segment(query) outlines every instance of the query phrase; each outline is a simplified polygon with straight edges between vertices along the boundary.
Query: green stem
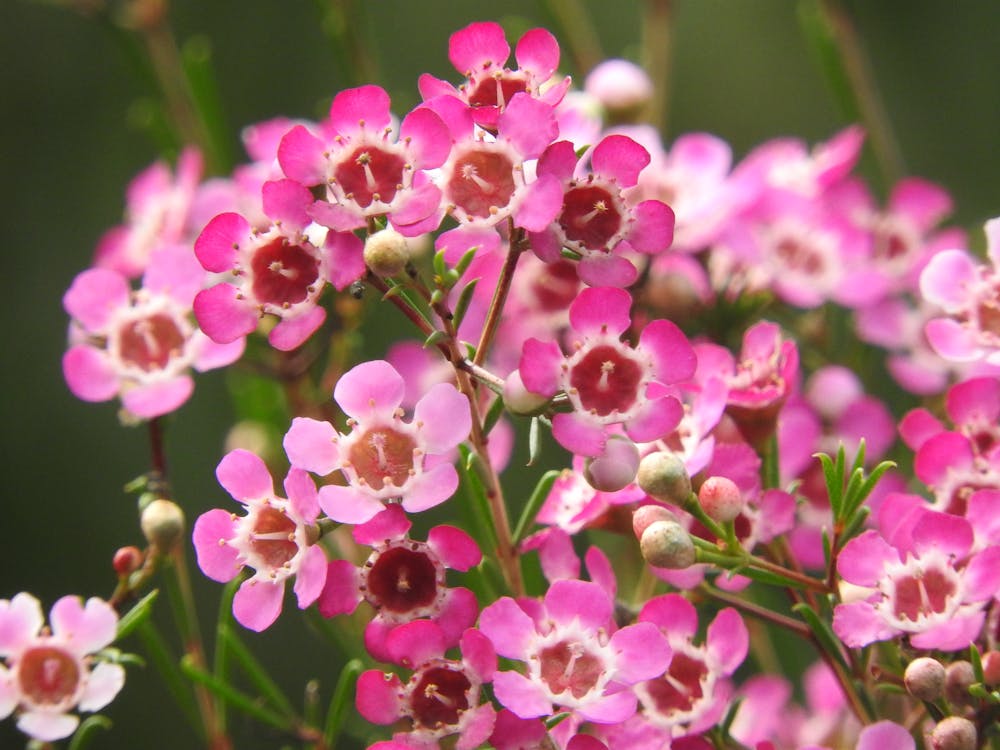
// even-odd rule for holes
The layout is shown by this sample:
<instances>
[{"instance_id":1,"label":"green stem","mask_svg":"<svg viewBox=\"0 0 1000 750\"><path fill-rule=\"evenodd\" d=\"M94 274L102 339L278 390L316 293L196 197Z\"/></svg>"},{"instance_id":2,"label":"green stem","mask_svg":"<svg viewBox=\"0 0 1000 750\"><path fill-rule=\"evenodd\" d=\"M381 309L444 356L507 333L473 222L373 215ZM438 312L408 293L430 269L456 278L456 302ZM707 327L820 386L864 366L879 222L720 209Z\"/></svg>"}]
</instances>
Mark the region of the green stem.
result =
<instances>
[{"instance_id":1,"label":"green stem","mask_svg":"<svg viewBox=\"0 0 1000 750\"><path fill-rule=\"evenodd\" d=\"M712 598L725 603L760 620L773 624L807 639L811 639L812 634L809 628L800 621L783 615L753 602L743 597L736 596L703 583L700 588L702 592Z\"/></svg>"},{"instance_id":2,"label":"green stem","mask_svg":"<svg viewBox=\"0 0 1000 750\"><path fill-rule=\"evenodd\" d=\"M672 29L673 0L645 0L642 24L642 62L653 83L653 96L647 108L648 114L647 121L663 134L668 121L671 73Z\"/></svg>"}]
</instances>

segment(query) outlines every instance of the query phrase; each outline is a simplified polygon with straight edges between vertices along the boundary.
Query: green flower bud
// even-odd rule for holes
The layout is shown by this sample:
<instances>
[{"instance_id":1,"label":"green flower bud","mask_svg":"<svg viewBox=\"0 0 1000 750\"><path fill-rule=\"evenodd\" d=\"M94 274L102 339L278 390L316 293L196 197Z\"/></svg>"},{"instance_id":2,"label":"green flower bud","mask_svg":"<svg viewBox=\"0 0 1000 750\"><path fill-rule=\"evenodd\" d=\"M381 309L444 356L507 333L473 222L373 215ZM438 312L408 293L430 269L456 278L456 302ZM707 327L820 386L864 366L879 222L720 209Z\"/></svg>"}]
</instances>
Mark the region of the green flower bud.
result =
<instances>
[{"instance_id":1,"label":"green flower bud","mask_svg":"<svg viewBox=\"0 0 1000 750\"><path fill-rule=\"evenodd\" d=\"M682 506L689 498L692 491L691 482L683 461L672 452L664 451L649 454L642 458L639 465L636 482L650 496L662 501Z\"/></svg>"}]
</instances>

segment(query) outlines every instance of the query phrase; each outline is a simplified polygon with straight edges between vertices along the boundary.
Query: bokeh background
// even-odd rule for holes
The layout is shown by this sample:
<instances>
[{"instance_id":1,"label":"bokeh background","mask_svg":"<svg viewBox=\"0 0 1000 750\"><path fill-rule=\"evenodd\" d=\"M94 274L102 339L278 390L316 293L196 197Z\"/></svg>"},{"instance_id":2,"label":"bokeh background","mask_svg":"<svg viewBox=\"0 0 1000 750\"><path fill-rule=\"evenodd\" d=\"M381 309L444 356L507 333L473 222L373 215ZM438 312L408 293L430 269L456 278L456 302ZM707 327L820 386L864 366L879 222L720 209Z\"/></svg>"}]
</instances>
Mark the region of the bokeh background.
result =
<instances>
[{"instance_id":1,"label":"bokeh background","mask_svg":"<svg viewBox=\"0 0 1000 750\"><path fill-rule=\"evenodd\" d=\"M0 4L0 209L4 262L0 282L6 315L0 383L0 599L31 590L47 607L63 593L108 596L114 585L109 559L118 546L140 542L134 499L121 491L124 483L148 469L144 431L119 427L115 406L85 404L70 396L59 369L68 326L60 299L74 276L88 265L99 234L121 220L124 189L131 177L158 157L156 144L139 124L148 90L123 48L99 21L50 1L3 0ZM954 221L968 228L980 247L982 221L1000 212L1000 45L996 44L1000 4L918 0L900 3L857 2L844 4L855 20L909 172L951 189L957 205ZM709 130L730 142L738 159L757 143L784 134L822 141L845 125L801 32L793 0L676 0L672 5L672 80L667 135ZM299 0L173 0L170 10L179 42L202 36L210 46L233 153L239 153L239 128L276 115L318 117L335 92L354 83L322 27L325 3ZM545 5L528 2L374 0L358 4L364 14L349 29L370 52L399 112L417 102L416 77L421 71L456 80L447 60L448 34L474 20L500 19L514 35L537 24L564 33ZM176 495L191 516L230 501L212 477L232 413L222 374L201 376L192 401L170 420L167 442ZM107 711L117 726L97 739L95 747L179 748L195 744L151 670L131 669L125 691ZM295 697L307 677L317 677L328 697L338 664L297 618L285 617L267 634L248 638ZM641 2L585 2L606 56L637 57ZM279 736L235 721L237 747L280 747ZM8 720L0 724L0 748L24 746ZM199 597L211 608L219 586L199 579ZM584 73L565 59L565 69L581 82Z\"/></svg>"}]
</instances>

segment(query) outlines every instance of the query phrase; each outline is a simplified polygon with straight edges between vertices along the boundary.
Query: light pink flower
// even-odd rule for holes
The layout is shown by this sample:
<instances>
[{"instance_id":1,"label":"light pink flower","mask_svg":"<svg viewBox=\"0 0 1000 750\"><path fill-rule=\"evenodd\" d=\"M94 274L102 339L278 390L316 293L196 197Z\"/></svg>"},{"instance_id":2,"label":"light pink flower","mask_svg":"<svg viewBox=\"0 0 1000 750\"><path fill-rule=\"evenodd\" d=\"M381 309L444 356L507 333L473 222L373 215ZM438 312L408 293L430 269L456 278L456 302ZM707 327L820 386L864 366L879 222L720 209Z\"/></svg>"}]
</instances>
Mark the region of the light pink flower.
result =
<instances>
[{"instance_id":1,"label":"light pink flower","mask_svg":"<svg viewBox=\"0 0 1000 750\"><path fill-rule=\"evenodd\" d=\"M47 628L39 601L30 594L20 593L10 600L0 600L0 657L6 664L0 664L0 720L17 710L19 729L36 740L50 742L67 737L77 729L80 720L71 711L97 711L109 703L123 687L125 672L120 665L95 659L94 655L113 642L116 636L118 617L113 608L103 600L91 598L84 604L78 596L64 596L53 605Z\"/></svg>"},{"instance_id":2,"label":"light pink flower","mask_svg":"<svg viewBox=\"0 0 1000 750\"><path fill-rule=\"evenodd\" d=\"M229 582L247 566L256 572L240 585L233 602L234 617L244 626L256 631L263 631L276 620L281 611L286 579L295 577L294 589L301 609L315 602L323 587L327 569L325 552L315 542L317 535L314 525L319 514L316 489L305 470L291 469L284 482L287 499L275 495L271 476L264 462L256 455L244 450L234 450L223 458L216 471L217 480L247 512L241 517L222 509L210 510L199 517L194 526L193 538L199 566L208 577L220 582Z\"/></svg>"}]
</instances>

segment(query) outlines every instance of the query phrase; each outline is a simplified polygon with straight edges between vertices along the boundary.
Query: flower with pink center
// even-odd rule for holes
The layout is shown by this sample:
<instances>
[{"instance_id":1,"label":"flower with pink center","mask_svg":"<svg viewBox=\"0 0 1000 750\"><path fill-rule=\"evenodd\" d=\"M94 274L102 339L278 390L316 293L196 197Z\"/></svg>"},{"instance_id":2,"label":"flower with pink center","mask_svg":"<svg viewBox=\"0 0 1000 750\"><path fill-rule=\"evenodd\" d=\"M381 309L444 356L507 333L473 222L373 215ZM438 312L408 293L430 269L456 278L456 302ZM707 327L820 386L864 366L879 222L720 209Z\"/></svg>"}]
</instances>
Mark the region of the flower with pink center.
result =
<instances>
[{"instance_id":1,"label":"flower with pink center","mask_svg":"<svg viewBox=\"0 0 1000 750\"><path fill-rule=\"evenodd\" d=\"M255 572L241 584L233 599L233 612L236 620L249 629L261 632L273 623L281 612L286 580L295 576L294 589L300 609L314 603L322 591L327 571L326 556L321 546L315 544L318 534L315 523L319 514L316 488L306 472L292 468L285 479L284 486L288 499L275 495L271 476L264 462L253 453L239 449L227 454L217 467L216 478L236 501L244 506L246 513L243 517L222 509L213 509L201 515L194 525L193 540L199 565L207 577L220 582L232 581L247 566Z\"/></svg>"},{"instance_id":2,"label":"flower with pink center","mask_svg":"<svg viewBox=\"0 0 1000 750\"><path fill-rule=\"evenodd\" d=\"M113 699L124 685L125 673L121 666L101 660L95 655L113 642L116 637L118 618L113 608L104 600L89 598L85 605L79 597L65 596L53 604L47 628L39 601L29 593L21 593L8 600L0 600L0 664L0 720L17 710L19 729L36 740L47 743L67 737L76 730L80 720L72 711L94 712L101 709Z\"/></svg>"},{"instance_id":3,"label":"flower with pink center","mask_svg":"<svg viewBox=\"0 0 1000 750\"><path fill-rule=\"evenodd\" d=\"M991 265L981 264L966 251L957 249L945 250L934 255L922 272L920 278L920 290L925 300L941 308L946 316L928 321L925 331L928 340L938 354L948 360L962 362L984 361L991 365L1000 365L1000 243L1000 217L986 222L987 250Z\"/></svg>"},{"instance_id":4,"label":"flower with pink center","mask_svg":"<svg viewBox=\"0 0 1000 750\"><path fill-rule=\"evenodd\" d=\"M954 651L965 647L978 636L985 619L984 607L1000 589L1000 547L993 546L970 556L974 538L972 527L965 518L921 508L896 528L867 531L846 544L838 557L837 570L844 581L867 589L869 593L864 599L837 605L834 612L833 629L848 646L856 647L906 634L916 648ZM898 514L891 514L890 520L898 521Z\"/></svg>"},{"instance_id":5,"label":"flower with pink center","mask_svg":"<svg viewBox=\"0 0 1000 750\"><path fill-rule=\"evenodd\" d=\"M396 675L370 669L358 677L356 705L361 716L375 724L390 725L402 719L410 721L409 731L395 733L393 742L376 745L401 750L429 750L439 747L439 740L458 734L455 750L471 750L480 746L492 733L497 712L489 701L482 702L482 687L493 678L497 665L496 654L490 642L481 632L470 628L460 638L461 659L445 659L446 639L437 623L419 621L400 626L388 637L387 644L393 660L414 671L405 683Z\"/></svg>"},{"instance_id":6,"label":"flower with pink center","mask_svg":"<svg viewBox=\"0 0 1000 750\"><path fill-rule=\"evenodd\" d=\"M696 369L695 353L684 334L669 320L655 320L645 326L634 349L620 339L630 326L631 297L624 289L592 287L584 289L570 307L570 322L575 335L572 354L565 357L557 343L528 339L524 345L519 370L524 385L530 391L549 398L561 391L567 393L573 412L556 414L552 420L554 437L568 450L584 456L597 456L603 452L612 426L620 424L630 439L637 442L649 442L663 437L676 427L683 414L681 403L670 391L670 387L691 377Z\"/></svg>"},{"instance_id":7,"label":"flower with pink center","mask_svg":"<svg viewBox=\"0 0 1000 750\"><path fill-rule=\"evenodd\" d=\"M178 158L175 176L164 162L158 161L138 174L128 186L126 197L125 222L107 231L100 239L94 259L95 266L115 271L129 278L137 278L145 272L154 251L164 245L181 244L191 242L199 229L193 215L193 205L202 172L202 158L197 149L189 147L183 150Z\"/></svg>"},{"instance_id":8,"label":"flower with pink center","mask_svg":"<svg viewBox=\"0 0 1000 750\"><path fill-rule=\"evenodd\" d=\"M468 108L477 125L487 130L496 131L500 117L517 94L521 93L540 100L550 106L558 105L569 86L571 80L567 77L553 85L542 88L551 79L559 64L560 54L558 43L551 33L541 28L529 30L518 41L515 52L518 68L513 71L505 66L511 51L502 27L494 22L476 22L452 34L449 40L449 58L454 68L468 80L458 88L429 74L422 74L417 83L424 101L445 95L457 98Z\"/></svg>"},{"instance_id":9,"label":"flower with pink center","mask_svg":"<svg viewBox=\"0 0 1000 750\"><path fill-rule=\"evenodd\" d=\"M327 231L322 241L308 231L311 221L307 212L314 199L308 189L290 180L266 182L262 192L264 211L274 224L263 230L256 229L242 216L235 213L219 214L207 225L195 242L195 254L206 270L216 273L230 273L232 278L199 293L194 301L195 315L203 331L216 342L227 343L242 339L256 329L259 319L266 314L277 316L279 320L267 337L274 348L287 351L298 347L322 324L326 315L318 300L328 281L341 290L364 274L361 240L349 232Z\"/></svg>"},{"instance_id":10,"label":"flower with pink center","mask_svg":"<svg viewBox=\"0 0 1000 750\"><path fill-rule=\"evenodd\" d=\"M397 231L408 237L435 230L441 218L441 191L423 171L440 167L447 160L451 146L449 131L438 115L426 107L417 107L405 117L399 127L398 138L394 137L389 95L379 86L367 85L342 91L334 97L327 120L321 124L319 137L302 125L297 125L284 136L278 150L278 159L285 176L307 187L325 186L326 196L310 207L310 215L319 223L337 231L349 231L364 227L369 218L385 215Z\"/></svg>"},{"instance_id":11,"label":"flower with pink center","mask_svg":"<svg viewBox=\"0 0 1000 750\"><path fill-rule=\"evenodd\" d=\"M458 528L440 525L431 529L425 543L409 538L410 523L400 505L389 505L369 521L352 529L355 542L372 547L372 552L360 568L343 559L329 562L324 588L318 599L319 611L326 617L352 613L361 601L367 601L377 612L365 630L365 644L370 654L383 661L391 661L386 643L396 628L411 621L425 618L439 624L446 648L456 645L462 633L474 624L478 609L476 598L469 589L446 586L446 569L465 571L481 562L481 552L472 538Z\"/></svg>"},{"instance_id":12,"label":"flower with pink center","mask_svg":"<svg viewBox=\"0 0 1000 750\"><path fill-rule=\"evenodd\" d=\"M333 521L355 524L371 520L389 501L399 501L406 512L418 512L442 503L458 488L458 476L449 455L470 434L471 414L468 401L451 383L439 383L430 388L416 404L412 421L405 422L400 407L406 391L405 381L388 362L377 360L360 364L343 375L334 389L334 399L348 416L349 434L340 434L329 423L308 418L296 418L285 437L284 446L292 465L323 476L340 470L347 485L328 484L319 490L319 504Z\"/></svg>"},{"instance_id":13,"label":"flower with pink center","mask_svg":"<svg viewBox=\"0 0 1000 750\"><path fill-rule=\"evenodd\" d=\"M100 402L119 396L126 411L138 418L154 418L178 409L190 396L195 385L189 370L205 371L230 364L242 355L243 341L221 344L213 342L194 326L191 313L192 301L206 276L188 247L164 245L154 253L139 290L133 292L127 279L116 271L104 268L89 269L76 277L63 299L64 308L74 319L70 334L71 346L63 357L63 371L67 384L74 395L86 401Z\"/></svg>"},{"instance_id":14,"label":"flower with pink center","mask_svg":"<svg viewBox=\"0 0 1000 750\"><path fill-rule=\"evenodd\" d=\"M560 141L548 147L538 160L537 175L557 179L563 190L561 211L555 221L543 231L529 232L532 249L545 262L558 262L564 248L580 254L581 260L578 269L581 280L590 285L627 287L636 280L638 271L627 256L634 252L653 254L667 250L673 239L674 213L666 204L654 199L636 202L624 191L636 185L640 174L650 162L649 153L640 145L625 135L609 135L600 141L589 156L592 172L579 177L578 157L570 141Z\"/></svg>"},{"instance_id":15,"label":"flower with pink center","mask_svg":"<svg viewBox=\"0 0 1000 750\"><path fill-rule=\"evenodd\" d=\"M739 614L731 608L721 610L708 627L706 641L696 646L694 639L698 629L698 617L694 606L680 594L667 594L650 599L643 607L638 619L658 626L667 638L673 654L667 671L662 675L636 685L636 691L643 706L645 719L657 726L668 729L674 737L699 733L718 723L727 709L733 690L730 677L746 656L749 643L749 634Z\"/></svg>"},{"instance_id":16,"label":"flower with pink center","mask_svg":"<svg viewBox=\"0 0 1000 750\"><path fill-rule=\"evenodd\" d=\"M599 584L575 580L558 580L551 585L541 602L526 600L518 602L506 596L484 609L480 617L480 630L491 640L499 655L526 663L526 674L513 671L498 672L494 678L494 694L501 703L521 718L552 715L554 705L584 720L600 723L623 722L635 713L637 701L632 685L662 675L670 661L671 651L666 639L653 623L639 623L616 630L613 618L614 603L610 595Z\"/></svg>"}]
</instances>

